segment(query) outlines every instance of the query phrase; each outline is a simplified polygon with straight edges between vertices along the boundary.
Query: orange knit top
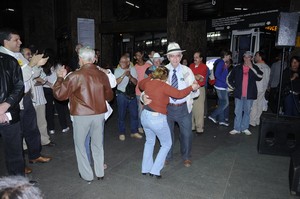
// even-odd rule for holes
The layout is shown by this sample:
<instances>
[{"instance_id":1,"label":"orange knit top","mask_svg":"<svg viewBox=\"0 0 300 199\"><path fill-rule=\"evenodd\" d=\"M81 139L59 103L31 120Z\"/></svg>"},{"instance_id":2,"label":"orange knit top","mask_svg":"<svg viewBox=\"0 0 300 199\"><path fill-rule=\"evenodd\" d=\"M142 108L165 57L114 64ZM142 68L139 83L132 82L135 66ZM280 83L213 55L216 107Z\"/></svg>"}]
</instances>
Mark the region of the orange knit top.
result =
<instances>
[{"instance_id":1,"label":"orange knit top","mask_svg":"<svg viewBox=\"0 0 300 199\"><path fill-rule=\"evenodd\" d=\"M139 88L144 91L145 91L145 94L149 96L149 97L152 101L148 106L153 110L160 113L165 114L167 114L167 106L169 102L169 97L178 98L178 99L182 98L186 96L193 90L191 85L188 87L182 90L177 90L177 89L162 81L157 79L151 79L151 77L149 77L145 79L138 83Z\"/></svg>"}]
</instances>

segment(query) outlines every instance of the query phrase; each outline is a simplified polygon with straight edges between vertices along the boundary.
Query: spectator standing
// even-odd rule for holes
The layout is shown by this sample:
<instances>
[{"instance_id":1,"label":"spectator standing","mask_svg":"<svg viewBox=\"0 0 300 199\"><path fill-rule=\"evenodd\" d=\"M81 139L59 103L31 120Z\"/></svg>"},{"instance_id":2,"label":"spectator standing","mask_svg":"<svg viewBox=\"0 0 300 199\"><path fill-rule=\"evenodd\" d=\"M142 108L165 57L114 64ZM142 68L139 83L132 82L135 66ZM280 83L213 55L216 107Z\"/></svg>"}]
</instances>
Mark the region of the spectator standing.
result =
<instances>
[{"instance_id":1,"label":"spectator standing","mask_svg":"<svg viewBox=\"0 0 300 199\"><path fill-rule=\"evenodd\" d=\"M246 51L243 55L244 62L242 64L238 65L232 69L228 76L227 80L229 88L234 91L235 105L235 110L234 129L228 133L233 135L243 133L246 135L250 135L253 134L249 131L250 113L253 102L257 97L257 88L256 81L261 81L263 73L259 68L259 67L253 64L252 61L253 54L250 51Z\"/></svg>"},{"instance_id":2,"label":"spectator standing","mask_svg":"<svg viewBox=\"0 0 300 199\"><path fill-rule=\"evenodd\" d=\"M55 132L55 125L54 120L55 108L56 110L58 115L58 119L61 129L61 130L64 134L70 130L68 123L70 120L70 115L68 107L68 100L64 101L60 101L54 98L52 88L57 79L57 75L56 74L57 70L61 67L61 64L56 62L55 60L55 56L51 49L45 49L45 53L49 55L49 59L48 60L44 66L42 66L43 72L43 79L42 81L44 93L47 102L46 105L46 115L47 127L50 134L54 134Z\"/></svg>"},{"instance_id":3,"label":"spectator standing","mask_svg":"<svg viewBox=\"0 0 300 199\"><path fill-rule=\"evenodd\" d=\"M119 63L120 67L117 67L114 73L117 83L117 92L116 90L117 95L118 117L119 140L124 141L125 139L125 134L126 130L125 127L126 111L129 110L131 137L141 139L142 137L138 132L138 107L136 94L137 74L136 70L134 66L130 66L130 60L126 55L121 57Z\"/></svg>"},{"instance_id":4,"label":"spectator standing","mask_svg":"<svg viewBox=\"0 0 300 199\"><path fill-rule=\"evenodd\" d=\"M259 51L255 53L255 55L254 59L255 63L263 73L262 80L256 82L257 86L257 99L253 101L253 104L251 109L250 118L250 125L254 126L259 125L260 125L260 117L262 113L264 107L265 101L265 93L268 87L269 80L270 74L270 70L269 66L265 63L265 56L264 52L260 51Z\"/></svg>"},{"instance_id":5,"label":"spectator standing","mask_svg":"<svg viewBox=\"0 0 300 199\"><path fill-rule=\"evenodd\" d=\"M284 70L282 82L283 94L284 115L291 116L300 116L299 93L300 95L300 57L298 56L293 56L290 60L290 67Z\"/></svg>"},{"instance_id":6,"label":"spectator standing","mask_svg":"<svg viewBox=\"0 0 300 199\"><path fill-rule=\"evenodd\" d=\"M277 113L278 103L278 99L279 93L278 88L280 80L281 65L282 59L282 54L280 53L279 52L276 58L277 61L275 62L271 65L271 69L269 83L268 90L269 88L269 96L268 105L273 113ZM286 68L286 62L283 63L284 69Z\"/></svg>"},{"instance_id":7,"label":"spectator standing","mask_svg":"<svg viewBox=\"0 0 300 199\"><path fill-rule=\"evenodd\" d=\"M204 109L206 95L206 91L205 87L207 75L207 69L208 67L203 62L203 57L200 51L194 53L194 63L190 64L190 69L193 71L195 78L200 86L199 91L201 92L200 93L199 97L195 98L194 100L192 112L192 130L195 130L198 135L202 134L204 131L204 113L205 107Z\"/></svg>"},{"instance_id":8,"label":"spectator standing","mask_svg":"<svg viewBox=\"0 0 300 199\"><path fill-rule=\"evenodd\" d=\"M165 58L161 57L159 53L155 53L153 56L153 65L147 68L145 72L145 77L147 77L159 67L161 66L162 62L164 59Z\"/></svg>"},{"instance_id":9,"label":"spectator standing","mask_svg":"<svg viewBox=\"0 0 300 199\"><path fill-rule=\"evenodd\" d=\"M218 105L217 107L209 117L208 117L212 122L217 123L219 122L219 125L228 126L229 126L229 124L225 119L225 111L229 104L228 90L227 92L228 86L226 80L228 73L228 65L225 64L225 62L228 62L231 58L232 53L229 51L225 51L225 50L221 52L221 59L216 60L217 64L214 73L215 79L215 83L214 87L216 90L218 98Z\"/></svg>"},{"instance_id":10,"label":"spectator standing","mask_svg":"<svg viewBox=\"0 0 300 199\"><path fill-rule=\"evenodd\" d=\"M141 123L140 118L143 106L140 100L141 91L139 90L138 86L138 82L139 82L145 78L145 72L149 66L152 66L148 63L145 63L144 59L144 55L141 51L137 51L134 57L136 60L135 68L137 73L136 95L138 106L138 131L141 133L143 133L143 129Z\"/></svg>"}]
</instances>

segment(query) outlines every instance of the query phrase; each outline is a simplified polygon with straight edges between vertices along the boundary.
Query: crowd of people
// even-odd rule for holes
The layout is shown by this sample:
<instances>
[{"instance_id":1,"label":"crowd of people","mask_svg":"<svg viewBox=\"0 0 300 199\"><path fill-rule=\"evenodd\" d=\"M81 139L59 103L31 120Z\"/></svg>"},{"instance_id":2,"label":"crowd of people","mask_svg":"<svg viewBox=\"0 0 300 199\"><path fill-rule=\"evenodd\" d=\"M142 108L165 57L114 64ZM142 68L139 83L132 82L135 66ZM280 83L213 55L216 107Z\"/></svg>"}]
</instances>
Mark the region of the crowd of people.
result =
<instances>
[{"instance_id":1,"label":"crowd of people","mask_svg":"<svg viewBox=\"0 0 300 199\"><path fill-rule=\"evenodd\" d=\"M193 164L191 158L193 134L202 135L205 131L205 116L217 125L230 126L230 121L233 121L233 130L229 131L231 135L243 133L247 135L252 135L248 127L260 125L260 118L264 109L264 105L269 99L271 110L275 113L279 111L275 104L278 94L282 96L282 113L289 116L300 116L299 100L300 86L299 70L300 58L295 56L290 59L290 66L284 70L282 83L283 93L278 93L280 66L277 61L270 68L266 63L264 51L255 52L245 51L242 63L232 67L231 52L224 49L214 64L214 69L210 71L205 62L205 58L202 52L198 51L194 52L192 63L188 65L188 59L182 57L184 51L178 43L172 42L168 45L166 55L168 64L164 64L164 58L160 53L153 51L149 54L149 59L145 61L144 52L140 51L135 52L133 65L128 54L122 55L119 61L119 65L112 71L100 67L100 54L99 50L78 44L75 49L76 53L67 67L58 62L55 58L54 52L50 49L46 49L40 54L36 52L32 53L30 48L20 48L22 43L19 34L9 29L0 29L0 79L0 87L1 91L0 102L0 131L4 145L6 166L9 175L25 175L33 171L25 165L23 150L28 149L28 158L30 163L48 163L52 158L41 155L42 146L55 147L55 143L51 141L49 134L56 134L55 130L60 129L62 133L68 133L72 124L75 151L80 178L90 183L94 180L94 172L98 180L103 180L106 166L104 162L103 135L106 120L112 112L109 102L116 96L118 120L118 139L123 142L126 140L126 114L129 113L130 127L130 137L136 139L142 139L144 133L145 141L141 171L143 175L156 176L159 180L164 165L170 164L173 158L174 130L175 123L179 125L180 149L183 166L189 167ZM206 91L208 84L212 84L217 94L218 99L216 109L208 114ZM231 91L234 98L234 119L230 119L229 108L229 95ZM161 146L155 160L153 155L156 138L160 141ZM55 127L54 116L57 112L60 128ZM269 93L267 100L265 93Z\"/></svg>"}]
</instances>

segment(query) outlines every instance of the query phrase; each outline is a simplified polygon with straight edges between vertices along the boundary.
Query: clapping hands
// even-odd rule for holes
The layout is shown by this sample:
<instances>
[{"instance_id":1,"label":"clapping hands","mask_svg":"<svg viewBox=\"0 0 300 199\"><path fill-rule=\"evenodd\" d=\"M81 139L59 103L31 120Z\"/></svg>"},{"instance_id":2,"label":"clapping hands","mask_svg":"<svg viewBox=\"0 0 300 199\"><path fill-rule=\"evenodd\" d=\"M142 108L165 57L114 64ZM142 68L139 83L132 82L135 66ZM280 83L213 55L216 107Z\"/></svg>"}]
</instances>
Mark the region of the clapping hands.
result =
<instances>
[{"instance_id":1,"label":"clapping hands","mask_svg":"<svg viewBox=\"0 0 300 199\"><path fill-rule=\"evenodd\" d=\"M67 74L67 69L66 71L64 64L62 67L58 68L57 73L57 77L61 77L64 78Z\"/></svg>"},{"instance_id":2,"label":"clapping hands","mask_svg":"<svg viewBox=\"0 0 300 199\"><path fill-rule=\"evenodd\" d=\"M192 85L193 91L197 90L198 88L199 90L200 85L196 82L198 81L194 81Z\"/></svg>"}]
</instances>

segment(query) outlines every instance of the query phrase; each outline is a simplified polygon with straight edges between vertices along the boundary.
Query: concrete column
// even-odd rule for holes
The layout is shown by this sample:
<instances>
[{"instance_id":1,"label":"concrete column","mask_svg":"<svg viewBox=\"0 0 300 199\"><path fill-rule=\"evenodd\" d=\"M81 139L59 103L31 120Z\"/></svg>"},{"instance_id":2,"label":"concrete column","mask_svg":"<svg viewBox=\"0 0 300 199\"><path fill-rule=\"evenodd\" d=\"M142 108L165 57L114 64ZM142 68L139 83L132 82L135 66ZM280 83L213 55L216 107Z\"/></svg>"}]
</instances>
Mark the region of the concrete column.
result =
<instances>
[{"instance_id":1,"label":"concrete column","mask_svg":"<svg viewBox=\"0 0 300 199\"><path fill-rule=\"evenodd\" d=\"M186 22L183 21L183 15L182 0L174 0L172 1L168 1L167 25L167 31L168 41L171 42L173 41L179 43L182 49L188 50L183 54L191 61L194 52L200 49L205 56L206 50L207 39L206 34L206 21L200 19L196 21L192 21Z\"/></svg>"}]
</instances>

